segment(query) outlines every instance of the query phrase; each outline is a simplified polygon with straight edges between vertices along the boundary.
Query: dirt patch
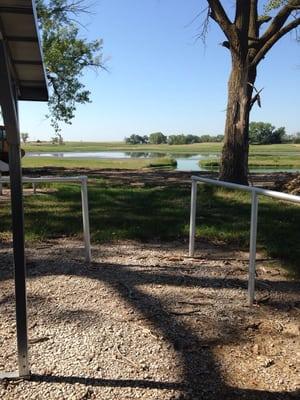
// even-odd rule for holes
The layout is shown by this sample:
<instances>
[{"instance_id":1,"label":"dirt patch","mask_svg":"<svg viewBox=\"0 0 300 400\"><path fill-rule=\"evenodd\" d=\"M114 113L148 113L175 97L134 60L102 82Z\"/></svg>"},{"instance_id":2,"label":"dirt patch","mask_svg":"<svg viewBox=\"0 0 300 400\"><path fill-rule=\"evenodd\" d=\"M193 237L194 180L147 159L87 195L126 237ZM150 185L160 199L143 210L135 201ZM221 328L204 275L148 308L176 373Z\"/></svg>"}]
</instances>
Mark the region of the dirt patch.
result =
<instances>
[{"instance_id":1,"label":"dirt patch","mask_svg":"<svg viewBox=\"0 0 300 400\"><path fill-rule=\"evenodd\" d=\"M247 305L247 253L220 250L217 246L198 243L196 258L187 257L187 248L180 243L146 244L126 242L93 246L93 264L84 264L81 243L69 239L38 244L27 249L30 356L32 377L29 381L5 381L0 383L0 399L95 399L107 400L140 399L292 399L299 398L300 348L299 324L300 316L300 282L290 281L280 268L269 268L270 260L258 256L257 305L250 309ZM0 369L14 370L16 366L12 256L8 243L0 246L0 346Z\"/></svg>"},{"instance_id":2,"label":"dirt patch","mask_svg":"<svg viewBox=\"0 0 300 400\"><path fill-rule=\"evenodd\" d=\"M284 186L285 191L286 191L292 194L296 195L300 195L300 175L296 176L298 177L294 177L287 182Z\"/></svg>"},{"instance_id":3,"label":"dirt patch","mask_svg":"<svg viewBox=\"0 0 300 400\"><path fill-rule=\"evenodd\" d=\"M192 175L206 177L216 179L218 175L216 172L188 172L156 168L158 169L129 170L107 169L89 169L83 168L69 169L61 167L49 167L45 168L24 168L23 172L25 176L33 176L74 175L87 175L92 178L100 178L116 184L122 183L132 185L138 185L143 186L149 184L153 184L157 186L159 182L163 182L163 185L171 185L176 184L185 185L190 184ZM275 189L281 187L290 180L295 178L300 174L286 173L254 173L249 175L249 184L257 186L271 188Z\"/></svg>"}]
</instances>

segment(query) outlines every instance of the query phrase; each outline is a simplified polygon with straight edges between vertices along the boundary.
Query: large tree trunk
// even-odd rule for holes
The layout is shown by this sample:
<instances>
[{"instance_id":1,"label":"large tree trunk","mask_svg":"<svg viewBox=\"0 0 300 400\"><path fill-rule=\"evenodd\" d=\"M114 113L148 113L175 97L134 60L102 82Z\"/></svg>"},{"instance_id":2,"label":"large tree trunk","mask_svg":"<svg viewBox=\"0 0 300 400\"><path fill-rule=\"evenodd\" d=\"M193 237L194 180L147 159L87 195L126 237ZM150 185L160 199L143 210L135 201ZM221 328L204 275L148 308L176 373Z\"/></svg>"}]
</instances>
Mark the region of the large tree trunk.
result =
<instances>
[{"instance_id":1,"label":"large tree trunk","mask_svg":"<svg viewBox=\"0 0 300 400\"><path fill-rule=\"evenodd\" d=\"M248 185L248 160L249 142L248 138L249 122L249 116L252 104L251 102L254 82L256 77L256 69L253 68L249 69L247 61L236 60L233 55L232 69L228 85L228 97L226 121L224 143L221 160L220 177L221 180Z\"/></svg>"}]
</instances>

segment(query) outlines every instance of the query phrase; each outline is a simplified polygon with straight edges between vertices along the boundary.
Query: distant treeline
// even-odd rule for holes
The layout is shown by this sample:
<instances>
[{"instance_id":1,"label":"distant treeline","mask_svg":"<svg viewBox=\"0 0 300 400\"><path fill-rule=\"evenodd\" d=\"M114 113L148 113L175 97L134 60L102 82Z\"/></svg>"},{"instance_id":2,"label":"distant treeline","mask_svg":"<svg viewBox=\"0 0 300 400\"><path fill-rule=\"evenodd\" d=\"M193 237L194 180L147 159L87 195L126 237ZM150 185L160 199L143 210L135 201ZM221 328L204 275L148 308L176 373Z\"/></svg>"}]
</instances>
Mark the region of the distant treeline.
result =
<instances>
[{"instance_id":1,"label":"distant treeline","mask_svg":"<svg viewBox=\"0 0 300 400\"><path fill-rule=\"evenodd\" d=\"M249 140L250 144L270 144L293 143L300 143L300 133L298 132L292 135L286 134L285 127L281 127L277 128L270 123L262 122L251 122L249 125Z\"/></svg>"},{"instance_id":2,"label":"distant treeline","mask_svg":"<svg viewBox=\"0 0 300 400\"><path fill-rule=\"evenodd\" d=\"M133 133L131 136L124 139L125 143L134 145L139 144L158 144L181 145L185 145L198 143L217 142L222 142L225 136L221 135L213 136L208 134L199 136L188 134L189 135L182 134L165 136L162 132L157 132L142 136ZM292 135L287 135L284 127L276 128L270 123L262 122L251 122L249 125L249 144L268 144L291 143L300 143L300 133L298 132Z\"/></svg>"},{"instance_id":3,"label":"distant treeline","mask_svg":"<svg viewBox=\"0 0 300 400\"><path fill-rule=\"evenodd\" d=\"M149 137L148 135L141 136L136 134L132 134L131 136L124 139L125 143L130 144L161 144L178 145L182 145L198 143L213 142L222 142L224 137L223 135L219 135L215 136L207 135L198 136L189 134L187 135L181 134L175 135L171 135L167 136L160 132L150 133Z\"/></svg>"}]
</instances>

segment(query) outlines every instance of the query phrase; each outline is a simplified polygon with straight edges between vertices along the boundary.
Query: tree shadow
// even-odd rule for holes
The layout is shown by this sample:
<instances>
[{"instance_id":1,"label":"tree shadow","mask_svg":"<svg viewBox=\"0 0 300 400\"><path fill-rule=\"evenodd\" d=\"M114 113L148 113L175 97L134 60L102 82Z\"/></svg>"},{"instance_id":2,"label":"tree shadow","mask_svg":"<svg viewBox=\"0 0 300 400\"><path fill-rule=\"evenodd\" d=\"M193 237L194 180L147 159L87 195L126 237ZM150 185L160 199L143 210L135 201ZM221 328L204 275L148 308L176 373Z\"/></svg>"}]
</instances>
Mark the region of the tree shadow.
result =
<instances>
[{"instance_id":1,"label":"tree shadow","mask_svg":"<svg viewBox=\"0 0 300 400\"><path fill-rule=\"evenodd\" d=\"M185 242L188 238L188 225L190 209L190 173L151 172L143 173L136 171L90 171L89 196L91 232L92 240L97 242L130 239L144 242L180 240ZM197 217L197 237L215 242L227 249L228 245L247 251L249 247L250 215L251 206L249 196L240 192L225 191L221 192L206 185L198 185ZM80 189L77 185L57 185L57 190L51 194L41 193L38 198L29 196L25 198L25 230L29 237L43 239L64 236L82 236L82 228ZM258 248L266 251L268 255L281 261L283 265L299 275L300 244L299 246L300 207L277 201L271 202L261 196L259 202L258 231ZM11 223L8 211L9 206L6 206L6 211L0 210L1 231L9 231ZM143 187L130 186L137 183L142 183ZM263 174L259 179L266 179ZM200 174L205 176L210 174Z\"/></svg>"},{"instance_id":2,"label":"tree shadow","mask_svg":"<svg viewBox=\"0 0 300 400\"><path fill-rule=\"evenodd\" d=\"M197 218L196 223L198 236L212 237L218 238L222 243L222 236L224 243L231 245L235 248L249 250L250 222L251 203L249 194L225 189L219 190L215 188L203 186L199 188L199 193L197 207ZM263 196L259 196L259 203L257 237L257 245L258 249L264 249L269 256L281 261L283 265L296 276L300 276L300 237L299 233L300 219L300 206L282 201L268 199Z\"/></svg>"},{"instance_id":3,"label":"tree shadow","mask_svg":"<svg viewBox=\"0 0 300 400\"><path fill-rule=\"evenodd\" d=\"M235 278L224 279L206 276L202 277L182 275L176 270L153 272L138 270L140 266L130 265L93 263L89 266L74 262L59 264L50 258L35 264L35 271L29 271L29 275L34 272L34 280L40 276L67 275L79 276L103 282L115 292L130 308L135 310L153 329L156 333L167 341L175 352L182 371L180 382L161 382L153 380L127 379L112 379L84 378L77 376L45 375L34 374L31 379L37 382L60 383L80 383L92 386L129 387L155 389L170 389L179 390L181 394L180 399L222 399L275 400L279 399L286 400L295 398L296 393L283 392L274 392L263 390L242 389L231 387L226 383L213 353L214 345L218 344L220 340L224 343L237 343L243 340L243 336L237 327L226 322L222 325L215 325L219 332L228 332L220 339L202 337L189 326L185 320L170 312L164 301L148 291L144 292L143 287L149 287L153 284L187 288L246 288L246 280ZM290 291L299 291L299 284L293 283L279 282L274 282L275 290ZM68 313L57 316L63 319L76 318L78 316ZM79 320L83 315L78 315Z\"/></svg>"}]
</instances>

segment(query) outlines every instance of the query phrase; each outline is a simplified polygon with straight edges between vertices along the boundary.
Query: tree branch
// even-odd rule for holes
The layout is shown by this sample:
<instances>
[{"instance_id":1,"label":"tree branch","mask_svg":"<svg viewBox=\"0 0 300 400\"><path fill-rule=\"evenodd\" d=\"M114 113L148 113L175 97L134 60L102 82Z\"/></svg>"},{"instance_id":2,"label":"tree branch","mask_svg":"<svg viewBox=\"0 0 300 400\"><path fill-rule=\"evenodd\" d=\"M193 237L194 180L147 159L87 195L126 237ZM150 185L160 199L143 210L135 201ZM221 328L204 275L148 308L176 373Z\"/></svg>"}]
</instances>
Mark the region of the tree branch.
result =
<instances>
[{"instance_id":1,"label":"tree branch","mask_svg":"<svg viewBox=\"0 0 300 400\"><path fill-rule=\"evenodd\" d=\"M250 17L250 5L251 1L249 0L236 0L236 8L235 21L234 23L236 27L244 38L247 37L248 33Z\"/></svg>"},{"instance_id":2,"label":"tree branch","mask_svg":"<svg viewBox=\"0 0 300 400\"><path fill-rule=\"evenodd\" d=\"M300 0L290 0L278 13L274 18L266 31L262 36L260 40L261 40L262 45L263 45L277 32L282 28L292 12L293 11L299 9L300 9Z\"/></svg>"},{"instance_id":3,"label":"tree branch","mask_svg":"<svg viewBox=\"0 0 300 400\"><path fill-rule=\"evenodd\" d=\"M251 0L250 9L249 28L248 32L248 36L250 41L255 41L258 39L259 33L258 14L257 7L258 9L258 0Z\"/></svg>"},{"instance_id":4,"label":"tree branch","mask_svg":"<svg viewBox=\"0 0 300 400\"><path fill-rule=\"evenodd\" d=\"M300 17L295 19L273 35L263 46L258 52L252 62L251 66L257 66L259 62L263 59L266 54L273 46L280 39L285 35L300 25Z\"/></svg>"},{"instance_id":5,"label":"tree branch","mask_svg":"<svg viewBox=\"0 0 300 400\"><path fill-rule=\"evenodd\" d=\"M229 39L231 38L232 30L232 23L229 19L220 1L218 0L207 0L210 8L211 10L210 17L220 26L224 33L227 38Z\"/></svg>"}]
</instances>

